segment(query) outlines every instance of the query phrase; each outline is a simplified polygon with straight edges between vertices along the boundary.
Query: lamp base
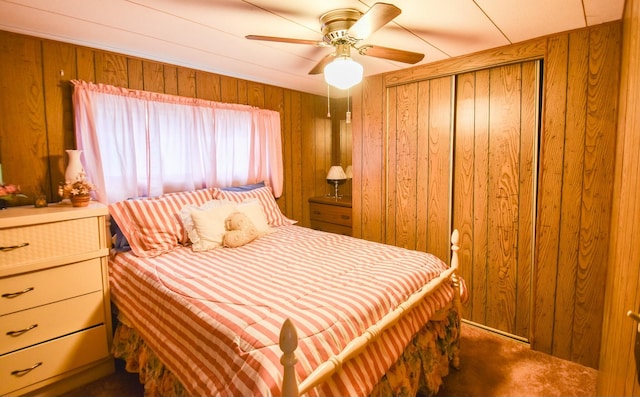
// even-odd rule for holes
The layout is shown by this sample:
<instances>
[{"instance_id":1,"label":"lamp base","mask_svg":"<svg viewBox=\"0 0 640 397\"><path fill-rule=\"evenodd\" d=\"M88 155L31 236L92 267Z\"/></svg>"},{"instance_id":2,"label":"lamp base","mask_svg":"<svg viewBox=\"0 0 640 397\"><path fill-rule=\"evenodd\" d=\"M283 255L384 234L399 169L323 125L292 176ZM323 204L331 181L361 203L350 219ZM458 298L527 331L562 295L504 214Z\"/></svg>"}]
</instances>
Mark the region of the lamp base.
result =
<instances>
[{"instance_id":1,"label":"lamp base","mask_svg":"<svg viewBox=\"0 0 640 397\"><path fill-rule=\"evenodd\" d=\"M332 196L331 194L329 195L328 196L336 200L337 200L343 197L339 193L339 185L341 181L342 180L329 180L329 182L334 184L334 193Z\"/></svg>"}]
</instances>

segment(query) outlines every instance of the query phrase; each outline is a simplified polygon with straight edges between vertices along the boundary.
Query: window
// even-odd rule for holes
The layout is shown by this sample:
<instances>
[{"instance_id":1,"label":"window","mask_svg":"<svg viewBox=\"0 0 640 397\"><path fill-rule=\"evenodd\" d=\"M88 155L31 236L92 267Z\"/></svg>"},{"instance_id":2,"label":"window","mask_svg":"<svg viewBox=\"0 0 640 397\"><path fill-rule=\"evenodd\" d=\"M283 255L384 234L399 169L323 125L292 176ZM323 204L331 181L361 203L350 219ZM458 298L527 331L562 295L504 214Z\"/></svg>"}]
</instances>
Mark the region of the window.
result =
<instances>
[{"instance_id":1,"label":"window","mask_svg":"<svg viewBox=\"0 0 640 397\"><path fill-rule=\"evenodd\" d=\"M223 187L265 181L272 189L277 198L282 192L282 153L279 112L243 105L229 104L128 89L74 80L73 98L77 146L84 154L84 163L87 176L97 187L97 201L110 203L133 197L158 195L168 192L192 190L209 187Z\"/></svg>"}]
</instances>

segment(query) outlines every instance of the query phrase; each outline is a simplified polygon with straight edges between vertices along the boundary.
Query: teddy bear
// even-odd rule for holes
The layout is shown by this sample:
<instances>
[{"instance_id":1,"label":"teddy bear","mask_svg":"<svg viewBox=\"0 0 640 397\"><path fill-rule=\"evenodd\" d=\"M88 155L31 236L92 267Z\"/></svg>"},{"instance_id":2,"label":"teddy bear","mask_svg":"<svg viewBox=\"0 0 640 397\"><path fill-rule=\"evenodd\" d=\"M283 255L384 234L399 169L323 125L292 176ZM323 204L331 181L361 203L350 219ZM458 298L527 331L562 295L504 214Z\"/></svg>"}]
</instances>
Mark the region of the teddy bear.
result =
<instances>
[{"instance_id":1,"label":"teddy bear","mask_svg":"<svg viewBox=\"0 0 640 397\"><path fill-rule=\"evenodd\" d=\"M233 248L242 246L254 240L260 236L258 229L247 215L237 211L230 214L225 221L225 229L227 230L223 238L223 245L226 247Z\"/></svg>"}]
</instances>

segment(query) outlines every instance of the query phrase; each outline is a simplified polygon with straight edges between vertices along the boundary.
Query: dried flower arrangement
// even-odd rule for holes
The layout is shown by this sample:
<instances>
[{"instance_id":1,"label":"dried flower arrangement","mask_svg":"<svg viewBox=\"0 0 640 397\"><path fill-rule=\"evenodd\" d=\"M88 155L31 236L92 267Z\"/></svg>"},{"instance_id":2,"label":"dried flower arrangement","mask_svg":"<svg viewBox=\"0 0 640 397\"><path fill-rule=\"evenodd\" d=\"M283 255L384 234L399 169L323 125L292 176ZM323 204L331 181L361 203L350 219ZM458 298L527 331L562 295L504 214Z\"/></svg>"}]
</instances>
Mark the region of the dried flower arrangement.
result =
<instances>
[{"instance_id":1,"label":"dried flower arrangement","mask_svg":"<svg viewBox=\"0 0 640 397\"><path fill-rule=\"evenodd\" d=\"M79 173L75 181L70 181L60 185L58 191L59 195L64 198L68 197L81 196L85 196L90 194L90 192L96 190L95 186L86 179L86 175L83 173Z\"/></svg>"}]
</instances>

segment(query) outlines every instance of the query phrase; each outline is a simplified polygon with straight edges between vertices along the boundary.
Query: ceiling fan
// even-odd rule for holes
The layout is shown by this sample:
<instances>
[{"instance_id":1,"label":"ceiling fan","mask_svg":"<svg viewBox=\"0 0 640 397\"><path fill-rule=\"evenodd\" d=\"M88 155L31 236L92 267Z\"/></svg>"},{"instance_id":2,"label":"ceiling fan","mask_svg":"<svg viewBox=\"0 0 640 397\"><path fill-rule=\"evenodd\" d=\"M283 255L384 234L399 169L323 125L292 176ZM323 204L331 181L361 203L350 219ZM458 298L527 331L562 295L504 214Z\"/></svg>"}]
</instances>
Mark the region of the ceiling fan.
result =
<instances>
[{"instance_id":1,"label":"ceiling fan","mask_svg":"<svg viewBox=\"0 0 640 397\"><path fill-rule=\"evenodd\" d=\"M327 12L319 18L323 37L322 41L255 35L246 35L246 39L287 43L302 44L324 47L334 47L336 51L325 56L310 70L309 74L319 74L324 72L326 66L340 59L350 59L350 48L357 50L359 54L411 64L419 62L424 58L424 54L362 43L365 39L391 21L401 13L400 9L394 5L385 3L375 3L364 13L354 9L338 9Z\"/></svg>"}]
</instances>

